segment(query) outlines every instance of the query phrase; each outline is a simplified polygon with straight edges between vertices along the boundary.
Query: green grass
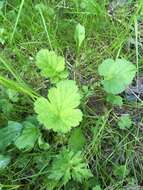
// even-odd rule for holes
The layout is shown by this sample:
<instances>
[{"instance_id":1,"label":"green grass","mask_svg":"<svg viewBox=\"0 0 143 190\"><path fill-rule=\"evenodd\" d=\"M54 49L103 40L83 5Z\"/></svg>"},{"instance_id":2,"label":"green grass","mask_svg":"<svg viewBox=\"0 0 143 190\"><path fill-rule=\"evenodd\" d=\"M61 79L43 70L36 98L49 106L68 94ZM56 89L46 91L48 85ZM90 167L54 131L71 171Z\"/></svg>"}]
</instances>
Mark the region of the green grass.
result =
<instances>
[{"instance_id":1,"label":"green grass","mask_svg":"<svg viewBox=\"0 0 143 190\"><path fill-rule=\"evenodd\" d=\"M87 2L88 6L91 1L61 0L26 0L1 0L4 4L0 14L0 28L4 28L4 32L0 38L4 39L4 44L0 43L0 121L0 128L10 120L22 122L29 116L34 115L33 104L34 100L41 95L46 96L49 85L49 81L44 79L40 75L39 71L35 65L35 58L37 51L43 48L56 51L59 55L63 55L66 60L66 66L70 74L70 79L75 79L82 93L84 85L88 87L89 97L84 91L81 106L84 117L80 125L86 139L86 143L82 151L83 156L89 165L94 177L84 182L80 185L71 181L64 187L60 184L56 189L70 190L77 189L89 190L99 184L103 190L123 190L130 186L141 186L143 183L143 134L142 117L143 108L141 102L128 102L124 93L124 105L120 108L113 107L106 102L105 97L105 93L99 85L99 76L97 70L98 66L104 59L109 58L123 57L132 62L137 66L137 76L142 76L142 40L143 36L142 31L143 17L142 13L143 7L142 0L132 1L123 1L125 4L116 5L120 0L114 1L115 8L111 11L111 1L107 0L91 0L95 3L84 9L81 8L80 2ZM50 160L58 153L60 148L67 145L69 134L63 136L42 130L45 139L51 144L53 148L47 151L41 151L35 146L34 150L27 152L21 152L11 146L7 151L12 157L12 161L6 169L0 173L0 182L3 189L46 190L52 190L48 176L49 172L47 168L51 164ZM77 56L76 45L74 39L74 31L77 23L81 24L85 27L86 33L86 37ZM132 128L124 130L120 130L117 125L118 119L122 113L129 113L134 121ZM19 95L19 101L15 103L10 101L6 93L6 89L12 89L17 91ZM115 168L124 164L129 172L121 177L115 174ZM8 102L4 105L1 103L4 98ZM40 2L44 5L37 7Z\"/></svg>"}]
</instances>

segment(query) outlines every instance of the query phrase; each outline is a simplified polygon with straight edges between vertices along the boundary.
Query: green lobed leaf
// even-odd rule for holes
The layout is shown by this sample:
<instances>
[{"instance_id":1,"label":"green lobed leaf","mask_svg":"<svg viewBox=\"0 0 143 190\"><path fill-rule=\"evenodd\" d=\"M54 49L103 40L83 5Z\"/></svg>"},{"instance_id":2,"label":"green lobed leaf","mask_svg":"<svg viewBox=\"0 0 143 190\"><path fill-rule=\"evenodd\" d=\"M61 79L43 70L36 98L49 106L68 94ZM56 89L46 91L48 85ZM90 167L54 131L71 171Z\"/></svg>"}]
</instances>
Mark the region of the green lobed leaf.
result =
<instances>
[{"instance_id":1,"label":"green lobed leaf","mask_svg":"<svg viewBox=\"0 0 143 190\"><path fill-rule=\"evenodd\" d=\"M65 61L64 57L56 55L57 54L53 51L49 51L48 49L41 49L37 54L36 59L36 63L37 67L41 70L41 74L42 76L50 78L51 82L54 83L58 82L63 79L67 78L68 74L65 70Z\"/></svg>"},{"instance_id":2,"label":"green lobed leaf","mask_svg":"<svg viewBox=\"0 0 143 190\"><path fill-rule=\"evenodd\" d=\"M24 122L24 125L23 130L21 135L16 139L15 144L18 149L23 149L27 151L27 150L31 150L34 146L37 139L38 141L39 134L39 130L36 126L29 122Z\"/></svg>"},{"instance_id":3,"label":"green lobed leaf","mask_svg":"<svg viewBox=\"0 0 143 190\"><path fill-rule=\"evenodd\" d=\"M9 121L8 124L8 126L1 129L0 130L0 150L3 150L17 139L20 134L22 129L22 125L19 123L13 121Z\"/></svg>"},{"instance_id":4,"label":"green lobed leaf","mask_svg":"<svg viewBox=\"0 0 143 190\"><path fill-rule=\"evenodd\" d=\"M54 159L51 170L50 171L49 179L55 180L57 181L62 180L63 182L63 184L65 184L72 179L79 182L82 182L83 179L87 179L92 176L92 174L90 170L88 168L86 163L85 163L81 154L81 152L74 153L74 152L67 150L62 150L58 156Z\"/></svg>"},{"instance_id":5,"label":"green lobed leaf","mask_svg":"<svg viewBox=\"0 0 143 190\"><path fill-rule=\"evenodd\" d=\"M136 72L136 67L130 62L124 59L116 59L115 61L112 59L107 59L100 65L99 66L98 71L100 75L104 77L104 79L102 82L104 89L107 93L116 94L118 94L124 91L132 81L135 76Z\"/></svg>"},{"instance_id":6,"label":"green lobed leaf","mask_svg":"<svg viewBox=\"0 0 143 190\"><path fill-rule=\"evenodd\" d=\"M48 99L41 97L43 98L38 98L35 103L35 111L38 115L37 117L40 123L42 123L47 129L51 129L56 132L66 133L70 131L72 127L74 127L78 126L82 119L82 113L77 107L80 103L80 95L78 92L78 88L76 85L75 81L70 80L66 80L60 82L54 87L50 89L48 95Z\"/></svg>"},{"instance_id":7,"label":"green lobed leaf","mask_svg":"<svg viewBox=\"0 0 143 190\"><path fill-rule=\"evenodd\" d=\"M129 115L125 114L127 115L123 115L119 118L118 125L121 130L122 129L130 128L132 124L132 121Z\"/></svg>"}]
</instances>

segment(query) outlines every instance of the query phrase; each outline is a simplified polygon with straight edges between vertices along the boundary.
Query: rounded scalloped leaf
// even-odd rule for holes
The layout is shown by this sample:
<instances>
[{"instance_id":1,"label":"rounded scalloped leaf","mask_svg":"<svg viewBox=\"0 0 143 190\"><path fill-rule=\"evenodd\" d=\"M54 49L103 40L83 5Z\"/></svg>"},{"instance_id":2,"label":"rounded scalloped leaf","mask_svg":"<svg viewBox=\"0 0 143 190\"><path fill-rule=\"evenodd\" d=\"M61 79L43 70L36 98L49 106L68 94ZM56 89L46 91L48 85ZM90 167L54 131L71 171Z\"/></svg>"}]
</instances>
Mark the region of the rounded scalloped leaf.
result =
<instances>
[{"instance_id":1,"label":"rounded scalloped leaf","mask_svg":"<svg viewBox=\"0 0 143 190\"><path fill-rule=\"evenodd\" d=\"M82 119L82 113L79 109L75 108L80 104L80 96L78 92L78 89L76 85L75 81L70 80L66 80L60 82L54 87L49 90L48 99L41 97L43 98L38 98L36 102L35 103L35 111L38 115L37 117L40 123L42 123L47 129L51 129L56 132L59 132L66 133L70 131L72 127L74 127L78 126Z\"/></svg>"},{"instance_id":2,"label":"rounded scalloped leaf","mask_svg":"<svg viewBox=\"0 0 143 190\"><path fill-rule=\"evenodd\" d=\"M37 67L41 70L41 74L42 76L50 78L53 83L57 82L61 79L63 79L67 77L68 75L66 71L65 70L65 61L64 57L60 56L57 55L54 51L50 51L47 49L42 49L37 53L36 58L36 63Z\"/></svg>"},{"instance_id":3,"label":"rounded scalloped leaf","mask_svg":"<svg viewBox=\"0 0 143 190\"><path fill-rule=\"evenodd\" d=\"M118 94L124 91L132 81L135 76L136 72L136 67L130 62L124 59L118 59L114 61L113 59L107 59L100 65L99 66L98 71L100 75L104 77L104 79L102 82L104 88L107 93L116 94Z\"/></svg>"}]
</instances>

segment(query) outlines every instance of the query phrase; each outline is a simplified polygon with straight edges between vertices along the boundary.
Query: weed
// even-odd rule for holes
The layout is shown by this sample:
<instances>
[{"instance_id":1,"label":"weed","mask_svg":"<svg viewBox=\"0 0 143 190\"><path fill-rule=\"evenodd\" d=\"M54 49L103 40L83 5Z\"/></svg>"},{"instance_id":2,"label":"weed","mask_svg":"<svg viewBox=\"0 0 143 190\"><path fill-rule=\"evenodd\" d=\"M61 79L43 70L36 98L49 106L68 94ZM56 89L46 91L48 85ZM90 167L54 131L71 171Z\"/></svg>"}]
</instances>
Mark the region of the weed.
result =
<instances>
[{"instance_id":1,"label":"weed","mask_svg":"<svg viewBox=\"0 0 143 190\"><path fill-rule=\"evenodd\" d=\"M143 20L142 9L142 0L133 1L129 0L71 0L67 1L63 0L34 0L0 0L0 7L0 124L0 189L51 190L103 190L118 190L139 188L143 183L143 158L142 151L143 147L142 122L143 113L142 102L142 46L142 24Z\"/></svg>"}]
</instances>

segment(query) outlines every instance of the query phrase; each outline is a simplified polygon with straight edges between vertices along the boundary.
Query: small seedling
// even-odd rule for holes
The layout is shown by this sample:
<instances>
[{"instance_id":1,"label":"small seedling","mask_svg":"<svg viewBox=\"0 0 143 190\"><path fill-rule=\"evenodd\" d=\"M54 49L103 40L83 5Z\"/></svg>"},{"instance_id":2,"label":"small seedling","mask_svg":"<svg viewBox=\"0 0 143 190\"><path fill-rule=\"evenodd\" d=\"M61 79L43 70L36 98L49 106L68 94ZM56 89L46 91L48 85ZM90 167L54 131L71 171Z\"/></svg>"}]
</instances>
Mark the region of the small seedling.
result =
<instances>
[{"instance_id":1,"label":"small seedling","mask_svg":"<svg viewBox=\"0 0 143 190\"><path fill-rule=\"evenodd\" d=\"M84 41L85 37L85 30L84 26L82 26L79 22L76 26L74 37L74 38L76 42L78 52L81 46L83 41Z\"/></svg>"},{"instance_id":2,"label":"small seedling","mask_svg":"<svg viewBox=\"0 0 143 190\"><path fill-rule=\"evenodd\" d=\"M127 128L128 129L131 127L132 123L132 121L129 115L123 115L119 118L118 125L120 129L125 129Z\"/></svg>"}]
</instances>

